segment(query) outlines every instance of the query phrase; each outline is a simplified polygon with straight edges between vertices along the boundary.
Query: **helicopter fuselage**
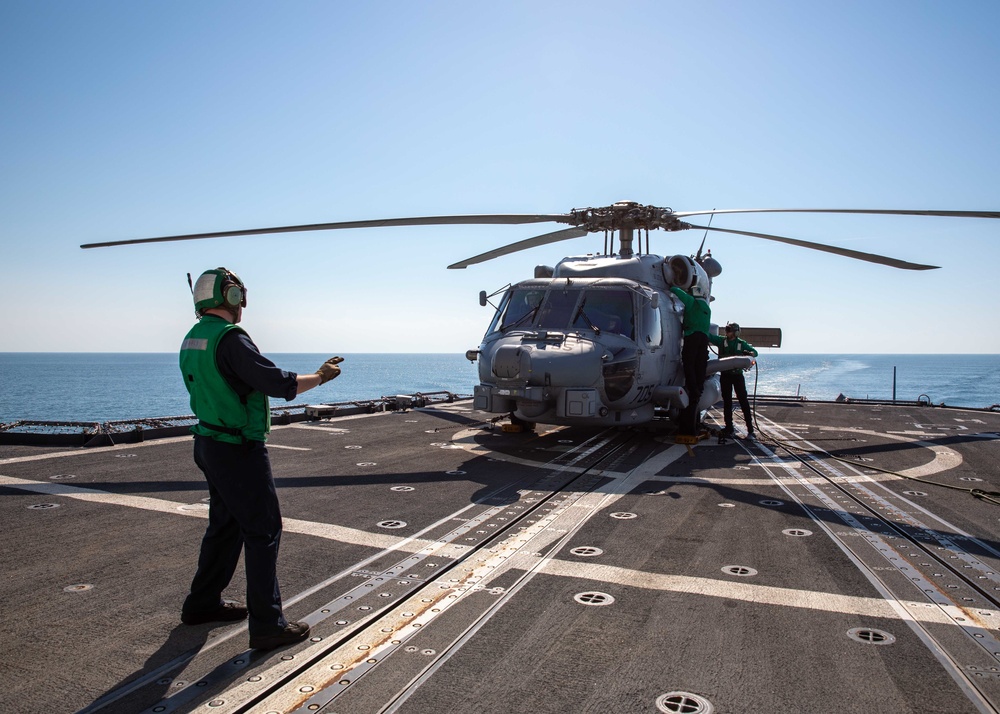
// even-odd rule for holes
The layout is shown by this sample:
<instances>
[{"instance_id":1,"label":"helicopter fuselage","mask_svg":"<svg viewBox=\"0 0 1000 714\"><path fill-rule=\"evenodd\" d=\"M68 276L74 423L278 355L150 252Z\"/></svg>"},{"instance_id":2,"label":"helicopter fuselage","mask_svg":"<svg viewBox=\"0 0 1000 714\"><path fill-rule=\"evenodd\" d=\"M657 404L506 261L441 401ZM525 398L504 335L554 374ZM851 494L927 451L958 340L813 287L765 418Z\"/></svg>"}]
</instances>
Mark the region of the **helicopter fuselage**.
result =
<instances>
[{"instance_id":1,"label":"helicopter fuselage","mask_svg":"<svg viewBox=\"0 0 1000 714\"><path fill-rule=\"evenodd\" d=\"M476 354L478 360L480 384L474 388L476 408L495 413L511 413L521 421L571 425L633 425L651 421L657 407L675 413L688 403L680 361L682 335L683 305L669 290L673 271L668 260L651 254L626 256L582 256L563 259L553 270L540 266L535 278L517 283L507 290ZM702 403L718 400L717 375L708 379Z\"/></svg>"}]
</instances>

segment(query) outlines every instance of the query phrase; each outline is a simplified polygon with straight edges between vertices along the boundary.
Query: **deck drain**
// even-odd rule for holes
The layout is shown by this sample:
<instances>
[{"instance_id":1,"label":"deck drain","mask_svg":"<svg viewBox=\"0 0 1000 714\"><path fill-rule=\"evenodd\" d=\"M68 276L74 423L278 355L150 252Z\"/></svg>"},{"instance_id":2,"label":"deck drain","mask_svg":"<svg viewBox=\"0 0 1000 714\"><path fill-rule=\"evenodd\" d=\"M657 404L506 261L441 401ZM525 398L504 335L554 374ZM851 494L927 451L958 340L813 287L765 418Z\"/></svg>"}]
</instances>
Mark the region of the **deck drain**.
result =
<instances>
[{"instance_id":1,"label":"deck drain","mask_svg":"<svg viewBox=\"0 0 1000 714\"><path fill-rule=\"evenodd\" d=\"M58 508L61 504L49 503L40 503L28 506L27 508L33 510L44 510Z\"/></svg>"},{"instance_id":2,"label":"deck drain","mask_svg":"<svg viewBox=\"0 0 1000 714\"><path fill-rule=\"evenodd\" d=\"M927 492L919 491L903 491L903 495L916 496L927 496L928 494Z\"/></svg>"},{"instance_id":3,"label":"deck drain","mask_svg":"<svg viewBox=\"0 0 1000 714\"><path fill-rule=\"evenodd\" d=\"M407 523L403 521L399 520L388 520L377 523L378 527L389 529L397 529L406 527Z\"/></svg>"},{"instance_id":4,"label":"deck drain","mask_svg":"<svg viewBox=\"0 0 1000 714\"><path fill-rule=\"evenodd\" d=\"M967 477L959 477L959 480L963 481L972 482L981 482L984 480L983 479L975 477L965 476Z\"/></svg>"},{"instance_id":5,"label":"deck drain","mask_svg":"<svg viewBox=\"0 0 1000 714\"><path fill-rule=\"evenodd\" d=\"M735 470L750 470L750 466L741 465L737 465L732 468Z\"/></svg>"},{"instance_id":6,"label":"deck drain","mask_svg":"<svg viewBox=\"0 0 1000 714\"><path fill-rule=\"evenodd\" d=\"M62 589L66 592L82 592L91 590L94 586L92 584L80 583L65 587Z\"/></svg>"},{"instance_id":7,"label":"deck drain","mask_svg":"<svg viewBox=\"0 0 1000 714\"><path fill-rule=\"evenodd\" d=\"M784 505L784 501L776 500L770 499L772 500L762 500L758 502L762 505L776 507Z\"/></svg>"},{"instance_id":8,"label":"deck drain","mask_svg":"<svg viewBox=\"0 0 1000 714\"><path fill-rule=\"evenodd\" d=\"M354 450L358 450L362 448L362 446L358 445L348 445L344 446L345 449Z\"/></svg>"},{"instance_id":9,"label":"deck drain","mask_svg":"<svg viewBox=\"0 0 1000 714\"><path fill-rule=\"evenodd\" d=\"M595 591L588 591L576 594L573 599L580 604L591 606L605 606L615 603L615 598L608 594Z\"/></svg>"},{"instance_id":10,"label":"deck drain","mask_svg":"<svg viewBox=\"0 0 1000 714\"><path fill-rule=\"evenodd\" d=\"M612 518L625 520L630 519L634 519L638 517L637 514L629 512L615 512L610 514L611 519Z\"/></svg>"},{"instance_id":11,"label":"deck drain","mask_svg":"<svg viewBox=\"0 0 1000 714\"><path fill-rule=\"evenodd\" d=\"M360 462L356 464L359 467L372 467L377 465L377 463L375 462Z\"/></svg>"},{"instance_id":12,"label":"deck drain","mask_svg":"<svg viewBox=\"0 0 1000 714\"><path fill-rule=\"evenodd\" d=\"M721 503L717 506L724 508L735 508L737 504L729 503Z\"/></svg>"},{"instance_id":13,"label":"deck drain","mask_svg":"<svg viewBox=\"0 0 1000 714\"><path fill-rule=\"evenodd\" d=\"M743 577L750 577L758 574L758 571L747 566L733 565L728 565L721 568L722 572L733 575Z\"/></svg>"},{"instance_id":14,"label":"deck drain","mask_svg":"<svg viewBox=\"0 0 1000 714\"><path fill-rule=\"evenodd\" d=\"M465 471L459 470L451 470L453 471L448 471L447 470L446 475L465 475L466 473Z\"/></svg>"},{"instance_id":15,"label":"deck drain","mask_svg":"<svg viewBox=\"0 0 1000 714\"><path fill-rule=\"evenodd\" d=\"M54 480L71 479L76 478L76 475L70 474L55 474L57 475L49 476L50 480Z\"/></svg>"},{"instance_id":16,"label":"deck drain","mask_svg":"<svg viewBox=\"0 0 1000 714\"><path fill-rule=\"evenodd\" d=\"M581 546L582 547L577 547L570 550L572 554L584 557L591 557L603 554L603 550L597 547Z\"/></svg>"},{"instance_id":17,"label":"deck drain","mask_svg":"<svg viewBox=\"0 0 1000 714\"><path fill-rule=\"evenodd\" d=\"M395 486L390 488L391 491L400 492L408 492L416 490L411 486Z\"/></svg>"},{"instance_id":18,"label":"deck drain","mask_svg":"<svg viewBox=\"0 0 1000 714\"><path fill-rule=\"evenodd\" d=\"M895 636L885 631L869 628L853 628L846 633L850 638L863 643L877 645L893 645L896 639Z\"/></svg>"},{"instance_id":19,"label":"deck drain","mask_svg":"<svg viewBox=\"0 0 1000 714\"><path fill-rule=\"evenodd\" d=\"M656 703L658 710L667 714L712 714L714 708L708 700L696 694L686 692L677 691L664 694L657 698Z\"/></svg>"},{"instance_id":20,"label":"deck drain","mask_svg":"<svg viewBox=\"0 0 1000 714\"><path fill-rule=\"evenodd\" d=\"M799 537L811 536L813 533L812 531L805 529L792 528L790 529L786 529L781 532L785 535Z\"/></svg>"}]
</instances>

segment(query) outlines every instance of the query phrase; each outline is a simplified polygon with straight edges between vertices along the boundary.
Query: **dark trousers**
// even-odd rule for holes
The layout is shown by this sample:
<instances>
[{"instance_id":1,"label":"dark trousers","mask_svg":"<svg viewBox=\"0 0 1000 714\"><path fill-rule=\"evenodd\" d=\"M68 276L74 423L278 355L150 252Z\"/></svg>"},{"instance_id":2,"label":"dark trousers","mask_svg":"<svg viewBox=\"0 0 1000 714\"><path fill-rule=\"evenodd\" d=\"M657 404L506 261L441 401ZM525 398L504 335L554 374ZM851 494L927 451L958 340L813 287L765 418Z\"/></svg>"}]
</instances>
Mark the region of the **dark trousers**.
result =
<instances>
[{"instance_id":1,"label":"dark trousers","mask_svg":"<svg viewBox=\"0 0 1000 714\"><path fill-rule=\"evenodd\" d=\"M211 610L220 604L222 591L229 585L239 561L240 553L244 551L247 588L248 627L251 634L272 634L286 626L276 572L276 564L282 527L281 517L267 450L263 442L248 442L246 446L217 441L207 437L195 436L194 459L208 481L210 497L209 523L202 541L197 570L183 608L184 612L201 612Z\"/></svg>"},{"instance_id":2,"label":"dark trousers","mask_svg":"<svg viewBox=\"0 0 1000 714\"><path fill-rule=\"evenodd\" d=\"M732 392L734 389L741 407L748 432L754 432L751 409L748 398L745 380L743 372L738 370L721 371L720 380L724 410L725 427L731 431L733 424L733 407Z\"/></svg>"},{"instance_id":3,"label":"dark trousers","mask_svg":"<svg viewBox=\"0 0 1000 714\"><path fill-rule=\"evenodd\" d=\"M681 411L680 418L679 433L685 435L697 435L698 419L699 413L698 406L704 387L708 357L708 337L706 333L696 332L684 337L682 351L682 363L685 379L685 388L689 397L689 406Z\"/></svg>"}]
</instances>

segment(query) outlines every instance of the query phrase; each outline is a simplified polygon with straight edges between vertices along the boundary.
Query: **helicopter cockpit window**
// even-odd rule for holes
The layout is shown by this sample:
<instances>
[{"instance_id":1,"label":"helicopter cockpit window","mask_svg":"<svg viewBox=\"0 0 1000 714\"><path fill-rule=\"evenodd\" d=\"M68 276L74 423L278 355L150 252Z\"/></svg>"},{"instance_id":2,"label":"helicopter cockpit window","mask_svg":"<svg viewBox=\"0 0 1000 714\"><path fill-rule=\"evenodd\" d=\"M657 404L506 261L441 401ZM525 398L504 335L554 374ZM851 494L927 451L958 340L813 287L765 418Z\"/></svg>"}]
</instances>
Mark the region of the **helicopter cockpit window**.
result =
<instances>
[{"instance_id":1,"label":"helicopter cockpit window","mask_svg":"<svg viewBox=\"0 0 1000 714\"><path fill-rule=\"evenodd\" d=\"M584 300L573 324L577 329L597 328L603 333L618 334L634 340L635 326L633 299L631 292L627 290L589 289L585 291Z\"/></svg>"},{"instance_id":2,"label":"helicopter cockpit window","mask_svg":"<svg viewBox=\"0 0 1000 714\"><path fill-rule=\"evenodd\" d=\"M577 289L573 290L553 289L548 291L548 295L539 312L539 319L536 325L541 328L558 329L566 329L573 319L574 312L581 295L581 291Z\"/></svg>"},{"instance_id":3,"label":"helicopter cockpit window","mask_svg":"<svg viewBox=\"0 0 1000 714\"><path fill-rule=\"evenodd\" d=\"M503 310L502 317L499 321L499 330L504 331L515 328L530 328L534 323L545 292L541 290L514 289L510 293Z\"/></svg>"}]
</instances>

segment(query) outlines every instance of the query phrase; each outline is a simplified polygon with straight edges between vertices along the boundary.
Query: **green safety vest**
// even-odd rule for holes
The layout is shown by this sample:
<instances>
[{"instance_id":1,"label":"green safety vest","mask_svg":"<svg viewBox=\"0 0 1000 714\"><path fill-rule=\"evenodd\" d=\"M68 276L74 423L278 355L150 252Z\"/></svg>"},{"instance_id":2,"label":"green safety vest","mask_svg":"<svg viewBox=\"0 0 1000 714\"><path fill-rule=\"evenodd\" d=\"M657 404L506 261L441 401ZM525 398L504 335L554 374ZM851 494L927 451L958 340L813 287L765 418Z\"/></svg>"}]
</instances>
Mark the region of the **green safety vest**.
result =
<instances>
[{"instance_id":1,"label":"green safety vest","mask_svg":"<svg viewBox=\"0 0 1000 714\"><path fill-rule=\"evenodd\" d=\"M708 334L710 330L711 310L708 302L701 298L696 298L675 285L669 289L679 298L685 307L682 328L685 336L698 332Z\"/></svg>"},{"instance_id":2,"label":"green safety vest","mask_svg":"<svg viewBox=\"0 0 1000 714\"><path fill-rule=\"evenodd\" d=\"M270 430L270 411L268 396L255 390L246 397L240 397L221 374L216 361L217 348L223 336L233 330L246 334L243 329L216 316L205 315L193 326L182 343L179 360L185 386L189 392L191 408L200 423L191 428L192 433L231 443L241 444L248 440L265 441Z\"/></svg>"}]
</instances>

